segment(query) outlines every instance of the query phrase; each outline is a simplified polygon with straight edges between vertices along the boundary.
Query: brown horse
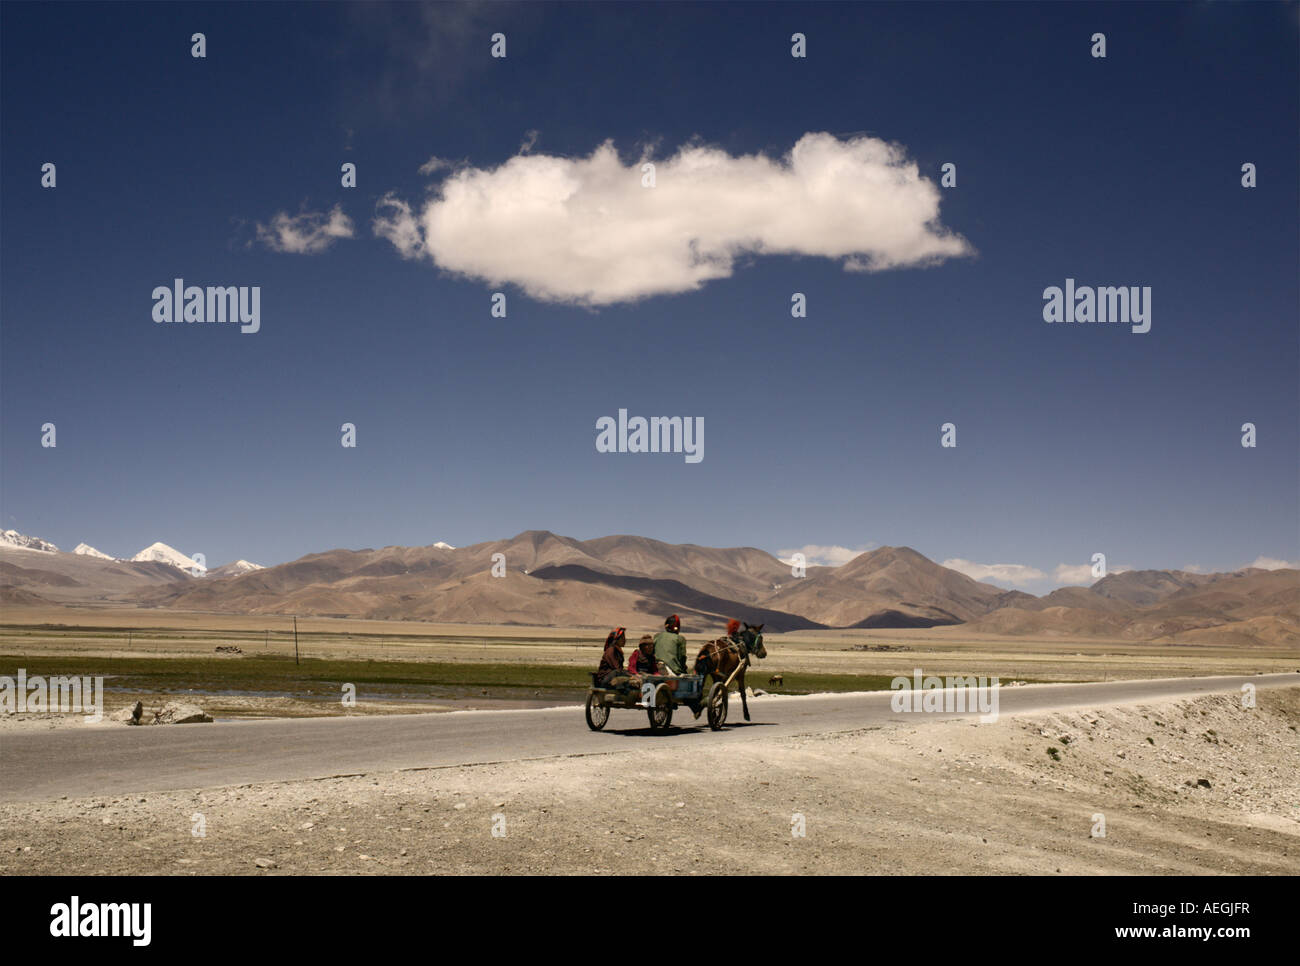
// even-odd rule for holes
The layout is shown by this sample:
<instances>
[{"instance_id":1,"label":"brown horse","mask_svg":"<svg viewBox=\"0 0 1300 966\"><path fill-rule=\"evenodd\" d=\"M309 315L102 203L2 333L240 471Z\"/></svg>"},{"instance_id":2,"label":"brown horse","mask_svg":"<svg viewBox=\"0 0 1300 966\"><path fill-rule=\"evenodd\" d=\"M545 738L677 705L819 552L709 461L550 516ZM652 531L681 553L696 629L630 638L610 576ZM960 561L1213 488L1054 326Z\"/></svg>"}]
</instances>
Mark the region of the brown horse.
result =
<instances>
[{"instance_id":1,"label":"brown horse","mask_svg":"<svg viewBox=\"0 0 1300 966\"><path fill-rule=\"evenodd\" d=\"M734 637L723 637L705 644L698 655L693 668L696 674L707 675L715 682L727 682L734 672L742 703L743 714L746 721L750 720L747 704L745 677L752 655L764 660L767 656L762 634L763 625L752 626L747 623Z\"/></svg>"}]
</instances>

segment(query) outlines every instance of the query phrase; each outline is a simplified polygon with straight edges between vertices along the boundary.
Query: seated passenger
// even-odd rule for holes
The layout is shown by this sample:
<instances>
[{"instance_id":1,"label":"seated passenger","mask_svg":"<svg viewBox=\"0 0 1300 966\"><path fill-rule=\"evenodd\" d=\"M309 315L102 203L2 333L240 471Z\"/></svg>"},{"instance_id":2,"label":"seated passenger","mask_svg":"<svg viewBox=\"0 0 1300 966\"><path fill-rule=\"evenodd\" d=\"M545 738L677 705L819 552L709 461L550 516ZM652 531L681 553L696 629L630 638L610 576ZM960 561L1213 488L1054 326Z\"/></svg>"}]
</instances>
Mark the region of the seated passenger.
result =
<instances>
[{"instance_id":1,"label":"seated passenger","mask_svg":"<svg viewBox=\"0 0 1300 966\"><path fill-rule=\"evenodd\" d=\"M656 636L654 640L656 659L666 667L668 673L674 676L679 676L687 673L686 662L686 640L680 633L680 618L675 613L665 620L665 630Z\"/></svg>"},{"instance_id":2,"label":"seated passenger","mask_svg":"<svg viewBox=\"0 0 1300 966\"><path fill-rule=\"evenodd\" d=\"M624 666L623 646L626 642L625 628L619 627L611 631L607 637L601 661L599 665L597 682L599 687L612 687L627 681L627 675Z\"/></svg>"},{"instance_id":3,"label":"seated passenger","mask_svg":"<svg viewBox=\"0 0 1300 966\"><path fill-rule=\"evenodd\" d=\"M628 667L629 672L634 675L653 675L660 672L654 655L654 639L652 635L646 634L641 638L638 648L633 654Z\"/></svg>"}]
</instances>

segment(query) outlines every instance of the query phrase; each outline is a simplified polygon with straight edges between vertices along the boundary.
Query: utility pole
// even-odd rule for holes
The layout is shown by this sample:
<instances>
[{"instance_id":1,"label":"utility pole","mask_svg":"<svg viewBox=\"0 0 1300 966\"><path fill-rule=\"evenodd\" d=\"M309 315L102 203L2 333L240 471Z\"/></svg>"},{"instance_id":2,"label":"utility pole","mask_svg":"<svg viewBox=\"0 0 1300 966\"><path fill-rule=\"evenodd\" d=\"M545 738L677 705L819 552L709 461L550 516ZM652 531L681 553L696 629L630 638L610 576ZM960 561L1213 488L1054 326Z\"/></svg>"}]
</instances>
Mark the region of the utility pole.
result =
<instances>
[{"instance_id":1,"label":"utility pole","mask_svg":"<svg viewBox=\"0 0 1300 966\"><path fill-rule=\"evenodd\" d=\"M294 632L295 654L295 664L298 665L299 663L298 635L297 626L297 618L295 614L294 621Z\"/></svg>"}]
</instances>

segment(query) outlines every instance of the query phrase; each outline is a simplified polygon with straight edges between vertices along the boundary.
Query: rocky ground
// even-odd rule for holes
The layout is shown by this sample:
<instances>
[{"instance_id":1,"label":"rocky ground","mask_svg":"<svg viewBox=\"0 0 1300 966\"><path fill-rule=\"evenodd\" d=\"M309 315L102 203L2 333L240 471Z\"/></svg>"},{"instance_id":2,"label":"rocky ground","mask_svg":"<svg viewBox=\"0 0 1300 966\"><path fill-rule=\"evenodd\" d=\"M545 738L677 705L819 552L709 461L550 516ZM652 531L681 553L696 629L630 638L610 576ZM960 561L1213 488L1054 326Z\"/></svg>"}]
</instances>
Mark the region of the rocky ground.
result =
<instances>
[{"instance_id":1,"label":"rocky ground","mask_svg":"<svg viewBox=\"0 0 1300 966\"><path fill-rule=\"evenodd\" d=\"M669 736L637 751L297 782L0 806L0 874L244 874L787 873L1300 874L1300 688L1260 691L1258 709L1244 709L1236 696L1216 696L1139 706L1004 717L997 724L935 722L842 734L716 745L684 755Z\"/></svg>"}]
</instances>

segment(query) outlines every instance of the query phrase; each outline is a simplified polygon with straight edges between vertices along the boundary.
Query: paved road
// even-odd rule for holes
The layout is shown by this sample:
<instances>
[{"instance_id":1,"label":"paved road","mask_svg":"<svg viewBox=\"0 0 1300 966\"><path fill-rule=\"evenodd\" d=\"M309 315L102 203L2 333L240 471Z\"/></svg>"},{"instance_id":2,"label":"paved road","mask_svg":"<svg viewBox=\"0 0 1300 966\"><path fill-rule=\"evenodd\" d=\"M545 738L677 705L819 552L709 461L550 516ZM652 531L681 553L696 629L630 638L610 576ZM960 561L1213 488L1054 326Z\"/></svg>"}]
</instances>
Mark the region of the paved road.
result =
<instances>
[{"instance_id":1,"label":"paved road","mask_svg":"<svg viewBox=\"0 0 1300 966\"><path fill-rule=\"evenodd\" d=\"M751 701L752 724L742 722L739 701L733 701L727 729L714 734L682 708L669 735L651 734L641 711L615 710L604 732L591 733L578 706L532 710L222 722L205 725L141 727L82 727L26 733L9 731L0 736L0 801L27 801L301 779L513 760L624 752L645 747L645 742L675 742L684 752L702 744L924 723L974 714L899 714L890 710L892 691L799 697L766 695ZM1002 715L1079 706L1097 707L1212 692L1237 692L1248 681L1260 688L1300 686L1300 673L1237 677L1208 677L1003 688L999 694Z\"/></svg>"}]
</instances>

